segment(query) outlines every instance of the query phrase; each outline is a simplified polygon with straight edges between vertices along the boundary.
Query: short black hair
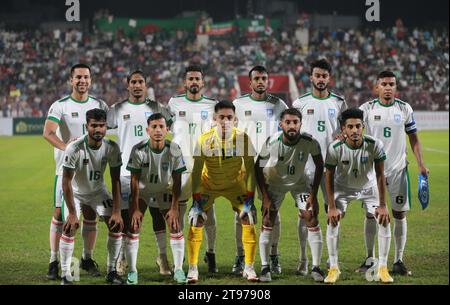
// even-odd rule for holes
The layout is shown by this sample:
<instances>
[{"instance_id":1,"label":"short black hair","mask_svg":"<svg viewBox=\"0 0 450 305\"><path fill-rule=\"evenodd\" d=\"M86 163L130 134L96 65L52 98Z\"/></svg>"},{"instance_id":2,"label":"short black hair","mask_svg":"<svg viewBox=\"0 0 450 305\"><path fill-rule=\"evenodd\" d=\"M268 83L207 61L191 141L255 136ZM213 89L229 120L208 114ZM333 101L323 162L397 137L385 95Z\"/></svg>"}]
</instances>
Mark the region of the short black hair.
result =
<instances>
[{"instance_id":1,"label":"short black hair","mask_svg":"<svg viewBox=\"0 0 450 305\"><path fill-rule=\"evenodd\" d=\"M392 77L396 78L396 76L393 72L388 70L383 70L385 71L382 71L378 74L377 79L377 80L388 77Z\"/></svg>"},{"instance_id":2,"label":"short black hair","mask_svg":"<svg viewBox=\"0 0 450 305\"><path fill-rule=\"evenodd\" d=\"M344 126L347 119L361 119L362 122L364 118L364 113L361 109L357 108L349 108L342 112L342 113L339 120L341 126Z\"/></svg>"},{"instance_id":3,"label":"short black hair","mask_svg":"<svg viewBox=\"0 0 450 305\"><path fill-rule=\"evenodd\" d=\"M75 69L80 68L84 68L88 69L90 74L91 74L91 70L90 66L86 65L88 64L79 63L74 65L71 68L70 73L71 71L71 76L72 76L75 70Z\"/></svg>"},{"instance_id":4,"label":"short black hair","mask_svg":"<svg viewBox=\"0 0 450 305\"><path fill-rule=\"evenodd\" d=\"M285 109L280 115L280 121L283 120L284 116L287 115L294 115L298 117L299 117L300 121L302 121L302 115L300 111L298 109L294 108L287 108L289 109Z\"/></svg>"},{"instance_id":5,"label":"short black hair","mask_svg":"<svg viewBox=\"0 0 450 305\"><path fill-rule=\"evenodd\" d=\"M150 125L150 122L155 120L164 119L167 125L167 121L166 118L161 114L163 113L154 113L148 117L147 121L147 125Z\"/></svg>"},{"instance_id":6,"label":"short black hair","mask_svg":"<svg viewBox=\"0 0 450 305\"><path fill-rule=\"evenodd\" d=\"M229 101L225 100L224 101L220 101L216 104L214 108L216 114L220 109L232 109L234 113L235 111L235 107L233 103Z\"/></svg>"},{"instance_id":7,"label":"short black hair","mask_svg":"<svg viewBox=\"0 0 450 305\"><path fill-rule=\"evenodd\" d=\"M258 65L254 67L250 70L248 75L251 80L251 75L253 71L256 71L261 73L265 73L269 74L268 73L267 69L263 66Z\"/></svg>"},{"instance_id":8,"label":"short black hair","mask_svg":"<svg viewBox=\"0 0 450 305\"><path fill-rule=\"evenodd\" d=\"M144 82L146 82L146 77L143 71L139 69L137 70L135 70L131 72L127 75L127 83L129 83L130 82L133 75L137 74L141 75L144 79Z\"/></svg>"},{"instance_id":9,"label":"short black hair","mask_svg":"<svg viewBox=\"0 0 450 305\"><path fill-rule=\"evenodd\" d=\"M321 59L314 61L311 65L310 76L311 74L312 76L314 68L319 68L328 71L330 75L332 71L332 68L328 61L325 59Z\"/></svg>"},{"instance_id":10,"label":"short black hair","mask_svg":"<svg viewBox=\"0 0 450 305\"><path fill-rule=\"evenodd\" d=\"M185 70L184 74L184 78L186 78L187 73L190 72L200 72L202 75L202 79L204 75L202 68L200 66L194 65L190 65L192 66L188 66Z\"/></svg>"},{"instance_id":11,"label":"short black hair","mask_svg":"<svg viewBox=\"0 0 450 305\"><path fill-rule=\"evenodd\" d=\"M107 115L106 111L98 108L93 108L95 109L91 109L86 112L86 123L89 123L90 120L105 121L107 120Z\"/></svg>"}]
</instances>

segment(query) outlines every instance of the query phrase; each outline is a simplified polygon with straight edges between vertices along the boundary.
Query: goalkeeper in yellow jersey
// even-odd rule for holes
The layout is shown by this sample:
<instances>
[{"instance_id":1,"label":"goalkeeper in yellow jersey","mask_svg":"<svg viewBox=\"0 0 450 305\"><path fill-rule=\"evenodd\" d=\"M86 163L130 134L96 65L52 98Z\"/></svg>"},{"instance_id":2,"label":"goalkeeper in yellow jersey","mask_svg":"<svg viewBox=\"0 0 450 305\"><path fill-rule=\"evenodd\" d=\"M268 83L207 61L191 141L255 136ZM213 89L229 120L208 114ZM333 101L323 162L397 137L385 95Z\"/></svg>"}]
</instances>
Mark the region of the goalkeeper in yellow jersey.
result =
<instances>
[{"instance_id":1,"label":"goalkeeper in yellow jersey","mask_svg":"<svg viewBox=\"0 0 450 305\"><path fill-rule=\"evenodd\" d=\"M256 210L253 202L255 186L254 163L255 152L249 137L243 132L234 127L236 120L234 104L227 101L221 101L215 105L214 120L217 126L199 136L194 157L194 164L192 174L192 183L193 203L189 213L188 258L189 262L188 283L194 283L198 281L198 258L202 240L202 228L206 218L206 211L212 207L216 198L223 197L230 200L233 210L240 214L242 222L242 237L245 255L245 265L243 276L250 281L258 281L254 266L256 251L256 233L255 229L256 217Z\"/></svg>"}]
</instances>

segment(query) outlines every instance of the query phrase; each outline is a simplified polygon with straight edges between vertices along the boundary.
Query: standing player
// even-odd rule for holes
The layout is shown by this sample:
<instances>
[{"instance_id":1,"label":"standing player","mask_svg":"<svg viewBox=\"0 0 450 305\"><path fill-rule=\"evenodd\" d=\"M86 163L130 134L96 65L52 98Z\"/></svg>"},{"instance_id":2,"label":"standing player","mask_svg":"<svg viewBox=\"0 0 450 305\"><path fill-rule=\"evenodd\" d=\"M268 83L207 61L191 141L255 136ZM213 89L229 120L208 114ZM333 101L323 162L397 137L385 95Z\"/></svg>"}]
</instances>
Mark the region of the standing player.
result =
<instances>
[{"instance_id":1,"label":"standing player","mask_svg":"<svg viewBox=\"0 0 450 305\"><path fill-rule=\"evenodd\" d=\"M118 140L122 155L122 159L128 161L133 146L145 139L149 139L145 130L147 126L147 119L154 113L162 113L169 123L172 117L163 105L155 101L150 100L146 95L147 91L145 74L140 70L135 70L127 76L128 91L129 95L127 99L121 102L114 104L108 112L108 128L117 128ZM160 274L165 275L170 275L171 273L167 258L166 249L166 227L164 219L159 211L152 208L149 209L153 220L153 228L158 246L159 254L156 261L160 269ZM130 195L130 184L131 178L130 173L126 168L126 162L121 166L121 193L122 199L121 203L122 215L125 221L125 225L124 232L128 232L129 226L129 221L128 210ZM122 276L125 272L126 267L125 250L126 239L124 237L121 250L121 256L118 262L117 270Z\"/></svg>"},{"instance_id":2,"label":"standing player","mask_svg":"<svg viewBox=\"0 0 450 305\"><path fill-rule=\"evenodd\" d=\"M386 207L385 194L384 162L386 158L382 142L370 136L363 136L363 111L353 108L344 111L341 116L342 130L345 136L344 140L336 140L329 145L325 162L326 172L326 189L328 196L328 209L327 213L328 221L326 237L330 264L330 268L324 282L329 283L334 283L338 280L340 273L338 265L338 250L340 221L345 215L348 204L354 200L361 200L364 205L366 212L376 218L379 224L378 228L379 262L378 272L375 278L385 283L394 282L387 269L387 262L389 251L391 235L389 215Z\"/></svg>"},{"instance_id":3,"label":"standing player","mask_svg":"<svg viewBox=\"0 0 450 305\"><path fill-rule=\"evenodd\" d=\"M238 120L238 128L245 132L249 136L253 143L257 152L260 151L268 137L278 131L278 118L283 111L288 108L284 101L275 96L267 93L269 78L266 68L262 66L255 66L250 70L249 74L251 93L238 98L232 102L236 108L236 116ZM280 215L279 212L276 216L272 232L272 238L270 257L270 266L271 272L281 274L281 266L279 262L278 251L278 245L280 234ZM244 261L242 239L241 224L239 215L235 213L235 234L237 250L237 254L232 272L236 274L242 274Z\"/></svg>"},{"instance_id":4,"label":"standing player","mask_svg":"<svg viewBox=\"0 0 450 305\"><path fill-rule=\"evenodd\" d=\"M422 149L419 140L411 106L405 102L395 98L397 88L395 74L390 71L382 71L377 78L378 98L361 105L360 109L364 111L364 121L366 125L366 133L381 140L384 145L387 156L385 170L386 182L391 202L394 221L394 237L395 255L392 273L403 275L410 274L403 262L403 254L406 242L407 232L406 212L409 210L411 202L409 176L408 172L407 149L405 135L407 135L418 164L419 171L423 176L428 176L429 170L425 167L422 156ZM366 217L365 236L367 254L368 258L373 256L374 238L376 231L376 226L374 218ZM370 266L365 260L358 271L365 272Z\"/></svg>"},{"instance_id":5,"label":"standing player","mask_svg":"<svg viewBox=\"0 0 450 305\"><path fill-rule=\"evenodd\" d=\"M80 209L88 212L83 215L95 216L87 220L94 221L97 214L104 219L109 231L107 242L108 256L107 268L108 272L106 278L107 282L114 284L123 284L122 280L115 270L116 261L118 257L121 245L123 222L120 212L120 173L121 159L119 146L114 142L104 138L107 129L106 124L107 113L103 110L97 108L86 111L86 129L89 134L70 143L67 147L64 154L62 187L64 192L63 209L63 217L65 221L59 247L61 259L62 279L61 284L73 284L70 269L74 246L76 231L79 226ZM112 200L104 182L104 173L109 163L112 185Z\"/></svg>"},{"instance_id":6,"label":"standing player","mask_svg":"<svg viewBox=\"0 0 450 305\"><path fill-rule=\"evenodd\" d=\"M58 256L59 242L62 231L62 220L61 207L63 195L62 186L62 177L63 171L62 167L64 152L69 142L86 134L85 125L85 117L88 110L95 108L99 108L104 110L108 110L107 105L102 101L88 94L88 91L91 85L91 74L90 67L84 64L77 64L71 67L70 81L72 88L72 94L54 102L50 107L43 131L43 136L54 148L54 157L56 165L56 173L54 185L54 209L53 216L50 227L50 244L51 252L49 268L47 278L53 280L58 279ZM93 276L100 276L96 262L92 258L93 251L97 234L97 225L96 221L88 221L96 215L85 215L83 210L84 218L82 229L82 234L84 243L83 252L83 256L81 260L81 267Z\"/></svg>"},{"instance_id":7,"label":"standing player","mask_svg":"<svg viewBox=\"0 0 450 305\"><path fill-rule=\"evenodd\" d=\"M128 263L130 267L127 283L133 285L138 284L138 276L136 265L138 250L140 229L146 208L155 210L151 214L160 213L163 218L167 218L171 236L170 243L172 249L174 264L174 280L181 284L188 282L182 267L184 256L184 237L179 222L179 207L178 202L181 189L181 175L186 169L179 145L164 139L168 131L165 117L160 113L154 113L147 119L148 125L146 131L150 139L141 141L132 148L127 168L131 173L131 190L132 198L130 210L131 216L131 223L126 250Z\"/></svg>"},{"instance_id":8,"label":"standing player","mask_svg":"<svg viewBox=\"0 0 450 305\"><path fill-rule=\"evenodd\" d=\"M231 202L233 210L239 214L242 220L242 238L244 246L245 264L243 275L250 281L258 281L254 268L254 264L256 252L256 233L255 229L256 211L253 203L255 183L254 178L254 152L252 144L248 136L234 126L235 120L235 106L230 102L223 101L216 104L214 118L217 126L202 134L199 138L194 158L195 160L192 175L193 204L189 212L189 219L188 256L189 264L188 281L194 283L198 281L198 257L202 239L202 229L204 221L207 221L207 212L214 203L215 199L222 196Z\"/></svg>"},{"instance_id":9,"label":"standing player","mask_svg":"<svg viewBox=\"0 0 450 305\"><path fill-rule=\"evenodd\" d=\"M180 198L181 220L181 228L184 228L184 218L187 202L191 196L192 192L191 179L191 174L194 162L193 157L196 141L201 134L211 128L214 111L214 107L217 101L203 96L202 91L204 87L204 75L201 68L197 66L190 66L186 68L184 75L184 85L186 93L181 95L175 96L169 100L168 107L173 116L174 122L172 126L173 142L177 144L181 147L184 159L186 163L187 171L182 174L182 192ZM216 266L215 253L216 225L216 219L213 207L208 212L208 218L205 224L205 228L208 245L208 249L205 256L205 260L208 264L208 271L212 273L219 272Z\"/></svg>"},{"instance_id":10,"label":"standing player","mask_svg":"<svg viewBox=\"0 0 450 305\"><path fill-rule=\"evenodd\" d=\"M273 232L273 225L286 193L290 192L294 199L301 215L306 220L309 233L308 238L313 260L311 275L315 281L320 282L324 281L324 274L320 267L322 247L322 235L317 217L318 206L317 193L323 174L323 159L321 155L321 149L317 141L307 134L300 132L302 115L297 109L293 108L282 112L280 116L280 125L282 131L268 138L259 155L255 165L255 175L262 194L263 208L263 220L259 243L262 267L260 281L265 282L271 281L271 274L268 261L270 243ZM304 167L310 154L315 164L314 181L307 181L307 177L304 173Z\"/></svg>"},{"instance_id":11,"label":"standing player","mask_svg":"<svg viewBox=\"0 0 450 305\"><path fill-rule=\"evenodd\" d=\"M321 147L323 157L326 157L326 151L328 146L340 132L338 118L342 111L346 109L347 105L343 97L337 95L329 91L328 87L331 76L331 66L324 58L311 63L310 80L312 84L312 91L305 94L293 102L293 107L298 109L302 113L303 123L302 131L312 135L312 137L318 141ZM305 219L300 216L298 220L298 233L301 246L300 261L297 270L298 274L305 275L308 273L308 259L306 255L306 241L308 236L308 232ZM309 158L306 167L306 174L310 177L309 181L313 181L313 176L314 164L311 158ZM322 194L324 199L325 211L328 203L325 188L325 179L323 175L321 186Z\"/></svg>"}]
</instances>

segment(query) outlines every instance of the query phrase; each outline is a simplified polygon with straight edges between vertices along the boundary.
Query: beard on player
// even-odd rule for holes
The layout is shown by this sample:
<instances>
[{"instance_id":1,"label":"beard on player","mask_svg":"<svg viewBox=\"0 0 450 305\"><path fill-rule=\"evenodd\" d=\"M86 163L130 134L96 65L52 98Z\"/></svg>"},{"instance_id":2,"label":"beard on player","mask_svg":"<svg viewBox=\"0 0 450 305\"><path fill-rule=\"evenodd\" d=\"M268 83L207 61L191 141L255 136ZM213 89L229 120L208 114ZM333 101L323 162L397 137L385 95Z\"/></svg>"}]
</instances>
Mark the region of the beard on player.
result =
<instances>
[{"instance_id":1,"label":"beard on player","mask_svg":"<svg viewBox=\"0 0 450 305\"><path fill-rule=\"evenodd\" d=\"M289 140L287 141L293 142L297 140L301 132L295 129L290 129L286 131L284 129L283 132L284 136Z\"/></svg>"},{"instance_id":2,"label":"beard on player","mask_svg":"<svg viewBox=\"0 0 450 305\"><path fill-rule=\"evenodd\" d=\"M321 91L325 91L327 89L328 85L328 83L322 82L321 81L316 83L313 82L313 85L316 90Z\"/></svg>"}]
</instances>

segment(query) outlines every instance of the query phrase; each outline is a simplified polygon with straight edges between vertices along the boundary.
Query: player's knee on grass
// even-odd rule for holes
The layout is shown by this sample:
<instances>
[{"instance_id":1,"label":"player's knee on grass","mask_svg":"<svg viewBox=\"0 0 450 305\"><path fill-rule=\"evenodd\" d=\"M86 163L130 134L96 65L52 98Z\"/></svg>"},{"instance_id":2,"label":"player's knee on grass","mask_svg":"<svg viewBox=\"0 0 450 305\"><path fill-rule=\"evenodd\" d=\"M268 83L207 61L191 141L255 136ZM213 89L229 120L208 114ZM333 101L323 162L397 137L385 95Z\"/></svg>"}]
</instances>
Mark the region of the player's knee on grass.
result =
<instances>
[{"instance_id":1,"label":"player's knee on grass","mask_svg":"<svg viewBox=\"0 0 450 305\"><path fill-rule=\"evenodd\" d=\"M166 226L164 217L159 208L149 207L149 210L152 217L153 227L153 231L156 232L160 231L165 230Z\"/></svg>"},{"instance_id":2,"label":"player's knee on grass","mask_svg":"<svg viewBox=\"0 0 450 305\"><path fill-rule=\"evenodd\" d=\"M404 211L396 211L392 210L393 216L395 219L399 219L400 220L406 218L406 212Z\"/></svg>"}]
</instances>

